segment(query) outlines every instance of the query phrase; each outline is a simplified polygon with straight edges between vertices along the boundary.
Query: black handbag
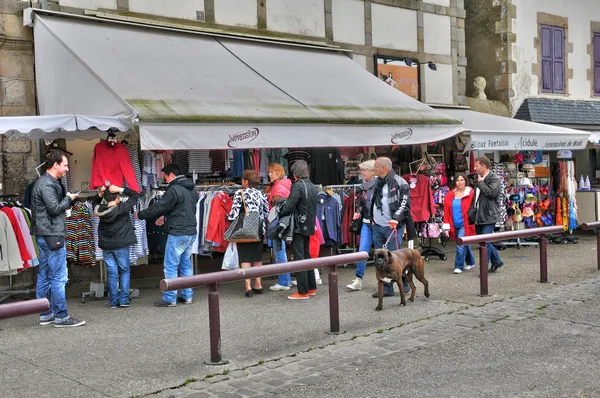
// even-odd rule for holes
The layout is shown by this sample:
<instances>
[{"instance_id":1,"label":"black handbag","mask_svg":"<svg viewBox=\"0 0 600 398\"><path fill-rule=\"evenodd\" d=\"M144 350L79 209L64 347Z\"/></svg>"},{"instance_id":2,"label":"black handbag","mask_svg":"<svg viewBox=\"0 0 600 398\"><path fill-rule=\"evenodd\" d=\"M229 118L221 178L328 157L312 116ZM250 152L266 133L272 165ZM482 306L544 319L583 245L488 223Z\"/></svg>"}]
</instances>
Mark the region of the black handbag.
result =
<instances>
[{"instance_id":1,"label":"black handbag","mask_svg":"<svg viewBox=\"0 0 600 398\"><path fill-rule=\"evenodd\" d=\"M471 225L475 225L476 221L477 211L478 213L479 200L479 196L477 196L477 200L476 201L475 206L469 208L467 212L468 220L469 224Z\"/></svg>"},{"instance_id":2,"label":"black handbag","mask_svg":"<svg viewBox=\"0 0 600 398\"><path fill-rule=\"evenodd\" d=\"M242 243L255 242L262 241L262 228L264 220L260 216L259 212L255 211L248 211L245 202L243 190L242 189L241 194L244 211L240 211L237 219L232 222L225 232L224 237L226 241Z\"/></svg>"},{"instance_id":3,"label":"black handbag","mask_svg":"<svg viewBox=\"0 0 600 398\"><path fill-rule=\"evenodd\" d=\"M47 245L51 251L54 251L63 248L65 243L65 239L64 237L56 236L44 236L44 239Z\"/></svg>"},{"instance_id":4,"label":"black handbag","mask_svg":"<svg viewBox=\"0 0 600 398\"><path fill-rule=\"evenodd\" d=\"M349 228L349 230L352 234L359 235L360 235L362 228L363 222L361 218L360 218L353 220Z\"/></svg>"}]
</instances>

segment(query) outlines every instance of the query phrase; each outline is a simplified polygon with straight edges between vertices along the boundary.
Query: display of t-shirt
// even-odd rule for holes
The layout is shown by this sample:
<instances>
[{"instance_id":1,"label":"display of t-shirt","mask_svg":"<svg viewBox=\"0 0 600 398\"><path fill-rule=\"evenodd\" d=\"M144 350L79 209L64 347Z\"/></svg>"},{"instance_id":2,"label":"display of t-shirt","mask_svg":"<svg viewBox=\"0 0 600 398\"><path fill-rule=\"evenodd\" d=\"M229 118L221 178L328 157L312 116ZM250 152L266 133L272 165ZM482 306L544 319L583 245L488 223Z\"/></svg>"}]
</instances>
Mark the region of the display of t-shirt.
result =
<instances>
[{"instance_id":1,"label":"display of t-shirt","mask_svg":"<svg viewBox=\"0 0 600 398\"><path fill-rule=\"evenodd\" d=\"M288 153L283 156L288 162L290 170L295 161L303 160L310 164L311 158L311 152L309 149L299 148L293 148L289 149ZM291 176L291 171L290 174Z\"/></svg>"},{"instance_id":2,"label":"display of t-shirt","mask_svg":"<svg viewBox=\"0 0 600 398\"><path fill-rule=\"evenodd\" d=\"M412 174L407 174L401 177L404 178L410 186L410 200L411 216L414 222L419 222L428 221L435 213L435 205L430 180L428 177L422 174L410 175Z\"/></svg>"},{"instance_id":3,"label":"display of t-shirt","mask_svg":"<svg viewBox=\"0 0 600 398\"><path fill-rule=\"evenodd\" d=\"M140 188L136 178L127 147L117 142L113 146L107 141L102 141L95 145L92 163L91 184L93 189L104 186L106 181L110 181L112 185L123 187L126 181L128 187L140 193Z\"/></svg>"},{"instance_id":4,"label":"display of t-shirt","mask_svg":"<svg viewBox=\"0 0 600 398\"><path fill-rule=\"evenodd\" d=\"M344 183L344 164L337 148L314 148L312 151L311 173L310 171L311 180L316 184L329 185L339 185Z\"/></svg>"}]
</instances>

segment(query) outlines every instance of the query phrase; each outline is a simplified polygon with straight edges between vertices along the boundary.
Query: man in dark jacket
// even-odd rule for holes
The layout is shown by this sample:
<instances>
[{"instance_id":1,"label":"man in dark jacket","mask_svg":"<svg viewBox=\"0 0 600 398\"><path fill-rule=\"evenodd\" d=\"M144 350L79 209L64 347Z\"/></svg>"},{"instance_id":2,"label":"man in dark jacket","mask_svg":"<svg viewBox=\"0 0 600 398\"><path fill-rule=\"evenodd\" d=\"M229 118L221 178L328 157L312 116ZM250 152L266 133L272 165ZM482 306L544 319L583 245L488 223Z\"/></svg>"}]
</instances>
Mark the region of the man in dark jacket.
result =
<instances>
[{"instance_id":1,"label":"man in dark jacket","mask_svg":"<svg viewBox=\"0 0 600 398\"><path fill-rule=\"evenodd\" d=\"M70 193L64 194L62 186L59 181L69 170L67 158L61 150L52 150L47 153L44 166L46 171L35 183L32 189L32 203L31 208L32 216L31 235L36 237L36 241L39 249L39 257L40 263L37 276L36 293L37 298L47 298L50 303L50 311L40 314L40 325L48 325L53 324L56 328L84 326L85 321L75 319L68 314L66 305L65 288L68 279L67 274L65 239L67 233L65 219L67 209L78 195Z\"/></svg>"},{"instance_id":2,"label":"man in dark jacket","mask_svg":"<svg viewBox=\"0 0 600 398\"><path fill-rule=\"evenodd\" d=\"M297 160L291 168L295 181L292 186L289 198L286 201L279 213L281 217L288 215L295 212L294 231L292 241L292 245L294 260L311 259L309 246L310 238L315 232L316 225L317 189L309 179L309 171L307 163L303 160ZM315 274L312 270L297 272L296 275L298 292L287 297L293 300L300 300L307 299L316 294L317 288Z\"/></svg>"},{"instance_id":3,"label":"man in dark jacket","mask_svg":"<svg viewBox=\"0 0 600 398\"><path fill-rule=\"evenodd\" d=\"M485 156L480 156L475 162L475 170L477 174L477 180L473 184L476 190L474 199L469 210L469 214L475 213L475 218L474 223L476 227L476 235L493 233L495 225L500 219L499 203L501 187L501 180L495 173L491 172L491 161ZM497 251L491 242L486 242L488 253L488 261L491 260L491 265L490 272L495 272L500 267L504 265Z\"/></svg>"},{"instance_id":4,"label":"man in dark jacket","mask_svg":"<svg viewBox=\"0 0 600 398\"><path fill-rule=\"evenodd\" d=\"M110 307L115 309L118 305L122 308L129 307L131 302L129 294L130 278L130 246L136 244L137 240L130 213L137 202L139 195L136 191L111 185L108 189L102 187L97 198L94 213L100 220L98 229L99 241L98 245L103 251L103 257L106 265ZM128 200L121 200L120 194L126 196Z\"/></svg>"},{"instance_id":5,"label":"man in dark jacket","mask_svg":"<svg viewBox=\"0 0 600 398\"><path fill-rule=\"evenodd\" d=\"M375 187L371 204L371 215L373 222L373 242L375 249L386 247L391 251L398 250L404 234L404 230L407 226L410 241L415 235L410 210L410 188L407 182L392 170L392 161L386 157L381 157L376 159L373 171L378 178ZM393 283L386 283L384 289L384 297L394 296ZM405 293L411 289L404 275L402 279ZM378 299L380 293L376 292L371 296ZM392 235L395 230L397 232L396 237Z\"/></svg>"},{"instance_id":6,"label":"man in dark jacket","mask_svg":"<svg viewBox=\"0 0 600 398\"><path fill-rule=\"evenodd\" d=\"M196 207L199 197L192 180L182 175L177 164L167 164L162 170L169 185L161 199L149 208L138 213L137 218L142 219L157 219L157 225L165 224L168 235L164 259L164 270L165 278L175 278L179 276L191 276L193 272L191 260L192 249L197 237ZM175 307L177 300L177 291L164 292L162 300L155 302L156 307ZM185 304L192 304L193 289L182 289L179 301Z\"/></svg>"}]
</instances>

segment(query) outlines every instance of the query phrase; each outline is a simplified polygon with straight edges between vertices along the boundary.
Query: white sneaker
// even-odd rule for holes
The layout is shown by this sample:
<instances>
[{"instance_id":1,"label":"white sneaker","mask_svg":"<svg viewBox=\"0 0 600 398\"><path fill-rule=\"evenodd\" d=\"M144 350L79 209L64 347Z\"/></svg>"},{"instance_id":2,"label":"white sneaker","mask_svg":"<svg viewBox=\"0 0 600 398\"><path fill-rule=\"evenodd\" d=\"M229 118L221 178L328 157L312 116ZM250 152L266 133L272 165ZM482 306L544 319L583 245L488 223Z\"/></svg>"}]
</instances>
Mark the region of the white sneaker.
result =
<instances>
[{"instance_id":1,"label":"white sneaker","mask_svg":"<svg viewBox=\"0 0 600 398\"><path fill-rule=\"evenodd\" d=\"M297 286L297 281L296 280L292 280L291 285L293 286Z\"/></svg>"},{"instance_id":2,"label":"white sneaker","mask_svg":"<svg viewBox=\"0 0 600 398\"><path fill-rule=\"evenodd\" d=\"M463 271L457 268L455 269L454 269L453 273L456 274L461 274Z\"/></svg>"},{"instance_id":3,"label":"white sneaker","mask_svg":"<svg viewBox=\"0 0 600 398\"><path fill-rule=\"evenodd\" d=\"M464 268L464 270L470 270L476 267L475 265L466 265Z\"/></svg>"},{"instance_id":4,"label":"white sneaker","mask_svg":"<svg viewBox=\"0 0 600 398\"><path fill-rule=\"evenodd\" d=\"M358 277L352 282L352 283L346 286L348 289L357 291L362 289L362 279Z\"/></svg>"},{"instance_id":5,"label":"white sneaker","mask_svg":"<svg viewBox=\"0 0 600 398\"><path fill-rule=\"evenodd\" d=\"M321 279L317 279L316 281L317 285L322 285L323 283Z\"/></svg>"},{"instance_id":6,"label":"white sneaker","mask_svg":"<svg viewBox=\"0 0 600 398\"><path fill-rule=\"evenodd\" d=\"M289 286L285 286L277 284L270 286L269 289L275 291L286 291L290 290L290 288Z\"/></svg>"}]
</instances>

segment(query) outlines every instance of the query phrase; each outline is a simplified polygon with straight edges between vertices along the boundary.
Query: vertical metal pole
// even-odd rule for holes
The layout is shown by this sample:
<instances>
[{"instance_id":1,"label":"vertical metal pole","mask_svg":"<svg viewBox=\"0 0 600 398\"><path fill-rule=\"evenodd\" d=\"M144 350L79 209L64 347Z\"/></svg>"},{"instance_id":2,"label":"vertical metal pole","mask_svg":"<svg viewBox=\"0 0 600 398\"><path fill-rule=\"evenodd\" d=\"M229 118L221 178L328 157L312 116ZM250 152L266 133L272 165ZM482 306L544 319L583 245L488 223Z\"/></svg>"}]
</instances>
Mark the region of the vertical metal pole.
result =
<instances>
[{"instance_id":1,"label":"vertical metal pole","mask_svg":"<svg viewBox=\"0 0 600 398\"><path fill-rule=\"evenodd\" d=\"M229 362L222 360L221 349L220 319L219 298L218 283L207 285L208 289L209 323L211 362L208 364L221 364Z\"/></svg>"},{"instance_id":2,"label":"vertical metal pole","mask_svg":"<svg viewBox=\"0 0 600 398\"><path fill-rule=\"evenodd\" d=\"M547 283L547 240L545 235L541 235L539 243L540 257L540 283Z\"/></svg>"},{"instance_id":3,"label":"vertical metal pole","mask_svg":"<svg viewBox=\"0 0 600 398\"><path fill-rule=\"evenodd\" d=\"M480 263L480 296L487 296L488 294L488 250L485 242L481 242L479 247Z\"/></svg>"},{"instance_id":4,"label":"vertical metal pole","mask_svg":"<svg viewBox=\"0 0 600 398\"><path fill-rule=\"evenodd\" d=\"M600 230L596 230L597 246L597 269L600 270Z\"/></svg>"},{"instance_id":5,"label":"vertical metal pole","mask_svg":"<svg viewBox=\"0 0 600 398\"><path fill-rule=\"evenodd\" d=\"M330 271L328 276L329 292L330 318L330 333L340 333L339 312L339 303L338 284L338 280L337 265L335 264L330 267Z\"/></svg>"}]
</instances>

